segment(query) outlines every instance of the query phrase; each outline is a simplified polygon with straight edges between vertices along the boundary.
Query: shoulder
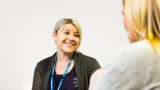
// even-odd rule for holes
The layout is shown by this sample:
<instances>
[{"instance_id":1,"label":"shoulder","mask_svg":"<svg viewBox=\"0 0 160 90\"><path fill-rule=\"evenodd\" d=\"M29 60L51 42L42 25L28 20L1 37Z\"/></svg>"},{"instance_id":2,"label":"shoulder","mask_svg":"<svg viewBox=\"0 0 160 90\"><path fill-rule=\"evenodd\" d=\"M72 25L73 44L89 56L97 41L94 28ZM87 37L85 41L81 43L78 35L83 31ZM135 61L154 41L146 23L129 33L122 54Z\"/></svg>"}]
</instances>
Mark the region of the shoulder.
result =
<instances>
[{"instance_id":1,"label":"shoulder","mask_svg":"<svg viewBox=\"0 0 160 90\"><path fill-rule=\"evenodd\" d=\"M92 57L79 52L76 52L76 54L75 58L76 62L79 62L77 63L82 64L90 68L91 66L91 68L96 67L97 68L98 67L99 69L100 65L99 62L94 58Z\"/></svg>"},{"instance_id":2,"label":"shoulder","mask_svg":"<svg viewBox=\"0 0 160 90\"><path fill-rule=\"evenodd\" d=\"M150 66L150 61L154 61L151 59L150 58L151 52L151 48L149 42L145 40L146 41L141 41L134 43L131 44L127 46L117 53L114 57L113 59L112 57L112 62L110 64L110 68L106 69L108 70L108 73L110 73L111 77L115 78L113 79L120 78L117 76L125 76L127 75L128 77L132 77L132 75L138 75L136 74L144 70L144 68L146 68L149 64ZM143 65L143 69L142 67Z\"/></svg>"},{"instance_id":3,"label":"shoulder","mask_svg":"<svg viewBox=\"0 0 160 90\"><path fill-rule=\"evenodd\" d=\"M97 60L93 57L86 55L80 52L76 52L76 54L75 54L78 59L81 60L89 62L97 62Z\"/></svg>"},{"instance_id":4,"label":"shoulder","mask_svg":"<svg viewBox=\"0 0 160 90\"><path fill-rule=\"evenodd\" d=\"M48 57L43 59L37 63L36 67L36 71L42 72L41 71L46 68L47 68L52 58L52 56L50 56Z\"/></svg>"},{"instance_id":5,"label":"shoulder","mask_svg":"<svg viewBox=\"0 0 160 90\"><path fill-rule=\"evenodd\" d=\"M92 74L89 87L89 90L93 90L94 86L97 85L97 82L100 82L105 73L105 69L103 68L97 70Z\"/></svg>"},{"instance_id":6,"label":"shoulder","mask_svg":"<svg viewBox=\"0 0 160 90\"><path fill-rule=\"evenodd\" d=\"M105 74L105 68L101 68L97 70L92 74L91 79L95 81L99 81L101 77Z\"/></svg>"},{"instance_id":7,"label":"shoulder","mask_svg":"<svg viewBox=\"0 0 160 90\"><path fill-rule=\"evenodd\" d=\"M131 44L122 49L112 60L112 64L111 62L110 67L108 70L107 68L108 72L108 74L111 76L107 76L111 78L112 76L112 80L114 79L116 83L117 78L118 79L126 78L127 81L127 77L129 80L129 78L134 80L134 79L130 77L133 77L133 75L138 75L133 78L137 77L140 77L141 74L138 73L144 72L150 69L147 68L147 67L152 64L153 59L151 59L152 49L149 42L147 40L141 41L134 43ZM117 77L120 76L122 77Z\"/></svg>"},{"instance_id":8,"label":"shoulder","mask_svg":"<svg viewBox=\"0 0 160 90\"><path fill-rule=\"evenodd\" d=\"M127 61L131 61L132 59L135 60L141 59L145 57L149 57L147 56L150 55L152 53L152 49L151 46L147 40L143 40L145 41L141 41L130 44L121 49L115 56L113 59L113 61L116 60L114 61L119 60L122 62L126 60Z\"/></svg>"},{"instance_id":9,"label":"shoulder","mask_svg":"<svg viewBox=\"0 0 160 90\"><path fill-rule=\"evenodd\" d=\"M90 76L91 76L93 72L101 67L98 61L94 58L83 54L79 52L76 52L75 60L75 64L82 67L86 69Z\"/></svg>"},{"instance_id":10,"label":"shoulder","mask_svg":"<svg viewBox=\"0 0 160 90\"><path fill-rule=\"evenodd\" d=\"M49 56L49 57L43 59L36 64L38 65L42 66L40 65L48 64L50 61L52 57L53 56Z\"/></svg>"},{"instance_id":11,"label":"shoulder","mask_svg":"<svg viewBox=\"0 0 160 90\"><path fill-rule=\"evenodd\" d=\"M151 50L151 46L149 42L150 41L144 40L143 41L139 41L134 43L132 43L123 48L124 52L129 52L127 53L133 52L131 53L137 52L141 52L139 53L146 52L150 52Z\"/></svg>"}]
</instances>

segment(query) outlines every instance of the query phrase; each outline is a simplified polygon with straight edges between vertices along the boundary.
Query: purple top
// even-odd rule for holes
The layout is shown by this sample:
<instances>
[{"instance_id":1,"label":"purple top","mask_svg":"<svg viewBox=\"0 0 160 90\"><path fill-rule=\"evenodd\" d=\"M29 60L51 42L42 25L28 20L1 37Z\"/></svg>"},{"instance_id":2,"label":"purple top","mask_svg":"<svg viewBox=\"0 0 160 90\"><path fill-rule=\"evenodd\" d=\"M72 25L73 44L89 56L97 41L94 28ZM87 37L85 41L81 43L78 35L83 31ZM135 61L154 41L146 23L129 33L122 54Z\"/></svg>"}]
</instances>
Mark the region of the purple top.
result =
<instances>
[{"instance_id":1,"label":"purple top","mask_svg":"<svg viewBox=\"0 0 160 90\"><path fill-rule=\"evenodd\" d=\"M67 73L65 78L63 82L62 83L61 88L60 86L60 90L78 90L78 87L76 74L75 67L73 67L71 71L68 73ZM55 79L54 83L55 82L54 86L54 90L56 90L60 81L60 80L62 76L63 75L57 75L55 72L54 81ZM49 90L50 90L50 85L51 87L50 82L50 80L49 83Z\"/></svg>"}]
</instances>

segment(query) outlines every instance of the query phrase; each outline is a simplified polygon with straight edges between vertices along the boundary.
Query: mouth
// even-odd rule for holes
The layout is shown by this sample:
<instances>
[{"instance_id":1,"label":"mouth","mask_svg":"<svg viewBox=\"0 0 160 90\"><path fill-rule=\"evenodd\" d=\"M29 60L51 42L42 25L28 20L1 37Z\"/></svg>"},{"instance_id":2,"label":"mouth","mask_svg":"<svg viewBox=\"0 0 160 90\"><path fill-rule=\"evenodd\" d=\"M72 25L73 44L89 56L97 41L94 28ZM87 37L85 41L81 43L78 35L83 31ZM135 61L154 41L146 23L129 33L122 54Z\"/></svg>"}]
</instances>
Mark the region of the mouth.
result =
<instances>
[{"instance_id":1,"label":"mouth","mask_svg":"<svg viewBox=\"0 0 160 90\"><path fill-rule=\"evenodd\" d=\"M68 46L75 46L76 44L72 42L66 42L64 43Z\"/></svg>"}]
</instances>

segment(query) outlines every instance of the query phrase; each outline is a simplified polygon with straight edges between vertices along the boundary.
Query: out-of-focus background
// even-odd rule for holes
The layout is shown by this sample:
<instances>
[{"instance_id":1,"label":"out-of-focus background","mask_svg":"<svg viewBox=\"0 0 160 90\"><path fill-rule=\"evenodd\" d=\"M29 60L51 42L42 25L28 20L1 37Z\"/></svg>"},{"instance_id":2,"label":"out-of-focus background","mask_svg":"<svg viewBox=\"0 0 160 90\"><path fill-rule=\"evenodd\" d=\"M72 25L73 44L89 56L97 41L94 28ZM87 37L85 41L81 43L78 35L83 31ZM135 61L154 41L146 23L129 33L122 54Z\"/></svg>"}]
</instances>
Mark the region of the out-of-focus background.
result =
<instances>
[{"instance_id":1,"label":"out-of-focus background","mask_svg":"<svg viewBox=\"0 0 160 90\"><path fill-rule=\"evenodd\" d=\"M123 24L123 19L121 13L121 0L0 0L0 90L30 90L32 83L34 69L37 63L41 60L47 57L52 55L56 50L55 43L52 37L52 33L55 23L60 19L64 17L76 19L80 24L82 28L83 32L82 42L79 50L83 53L87 55L91 56L97 59L102 66L102 67L109 63L114 55L117 51L128 43L127 35L124 29Z\"/></svg>"}]
</instances>

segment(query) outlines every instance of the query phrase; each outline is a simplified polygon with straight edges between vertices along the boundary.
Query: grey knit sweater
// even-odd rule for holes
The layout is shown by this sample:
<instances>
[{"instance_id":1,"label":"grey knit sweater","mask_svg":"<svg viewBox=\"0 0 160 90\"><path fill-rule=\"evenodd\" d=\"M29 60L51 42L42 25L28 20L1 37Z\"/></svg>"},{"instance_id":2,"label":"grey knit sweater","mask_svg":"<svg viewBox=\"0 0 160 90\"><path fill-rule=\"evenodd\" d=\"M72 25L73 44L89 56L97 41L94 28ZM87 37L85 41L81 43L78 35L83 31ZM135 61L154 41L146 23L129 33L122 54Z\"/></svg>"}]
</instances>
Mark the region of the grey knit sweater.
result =
<instances>
[{"instance_id":1,"label":"grey knit sweater","mask_svg":"<svg viewBox=\"0 0 160 90\"><path fill-rule=\"evenodd\" d=\"M93 90L160 90L160 55L156 53L153 51L151 46L147 40L143 40L145 41L140 41L127 46L114 57L113 62L109 65L105 67L102 77L96 85Z\"/></svg>"}]
</instances>

